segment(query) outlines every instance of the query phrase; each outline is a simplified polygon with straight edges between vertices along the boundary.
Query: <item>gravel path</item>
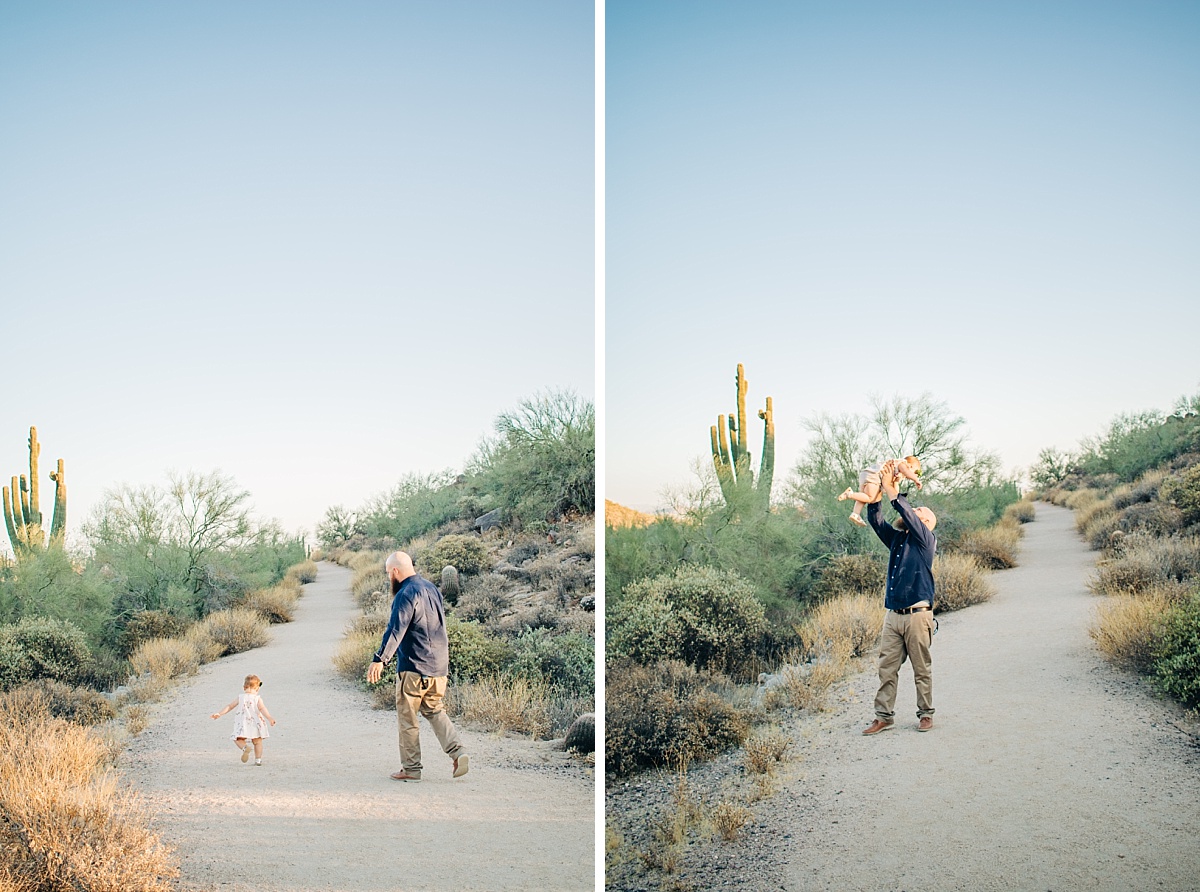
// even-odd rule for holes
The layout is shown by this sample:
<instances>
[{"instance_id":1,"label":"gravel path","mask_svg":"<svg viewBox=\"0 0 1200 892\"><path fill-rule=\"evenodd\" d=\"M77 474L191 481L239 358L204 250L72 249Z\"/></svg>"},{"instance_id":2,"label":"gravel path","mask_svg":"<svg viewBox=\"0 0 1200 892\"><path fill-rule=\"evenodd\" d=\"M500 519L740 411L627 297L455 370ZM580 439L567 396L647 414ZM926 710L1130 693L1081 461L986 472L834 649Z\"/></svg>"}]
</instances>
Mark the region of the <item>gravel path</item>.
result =
<instances>
[{"instance_id":1,"label":"gravel path","mask_svg":"<svg viewBox=\"0 0 1200 892\"><path fill-rule=\"evenodd\" d=\"M814 808L803 818L780 825L793 833L781 887L791 890L948 890L1114 890L1200 890L1200 755L1177 707L1150 697L1145 686L1103 664L1085 631L1097 600L1084 587L1096 559L1075 534L1070 511L1039 503L1036 522L1026 525L1019 567L993 575L998 594L989 602L943 618L934 645L935 729L915 734L915 696L910 668L901 671L895 728L868 739L857 733L870 722L876 681L872 670L851 682L858 694L825 718L802 752Z\"/></svg>"},{"instance_id":2,"label":"gravel path","mask_svg":"<svg viewBox=\"0 0 1200 892\"><path fill-rule=\"evenodd\" d=\"M400 784L387 776L399 767L394 713L371 710L359 690L334 676L330 660L347 622L357 613L349 592L350 571L322 562L318 580L306 587L294 623L273 627L273 643L208 665L155 708L151 723L122 756L121 769L158 812L157 828L180 852L184 888L262 892L268 890L332 890L362 892L437 890L592 890L594 883L594 782L592 769L541 744L463 729L472 767L466 777L452 781L450 764L422 719L424 778L420 784ZM236 698L246 674L260 675L264 700L278 722L266 744L262 767L241 763L229 736L233 724L229 714L213 722L208 716Z\"/></svg>"}]
</instances>

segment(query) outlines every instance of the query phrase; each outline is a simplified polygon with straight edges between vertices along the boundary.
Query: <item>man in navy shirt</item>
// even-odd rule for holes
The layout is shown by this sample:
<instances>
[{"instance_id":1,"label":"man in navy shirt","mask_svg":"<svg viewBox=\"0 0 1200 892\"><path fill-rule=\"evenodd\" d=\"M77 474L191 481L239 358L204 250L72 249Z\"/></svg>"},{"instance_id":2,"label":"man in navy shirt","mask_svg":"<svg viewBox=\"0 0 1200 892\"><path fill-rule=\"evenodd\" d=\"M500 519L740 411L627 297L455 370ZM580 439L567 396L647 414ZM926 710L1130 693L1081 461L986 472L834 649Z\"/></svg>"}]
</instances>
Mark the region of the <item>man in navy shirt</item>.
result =
<instances>
[{"instance_id":1,"label":"man in navy shirt","mask_svg":"<svg viewBox=\"0 0 1200 892\"><path fill-rule=\"evenodd\" d=\"M871 735L892 728L899 668L907 658L912 664L917 695L918 731L929 731L933 726L931 643L934 630L934 584L932 564L936 548L936 517L928 507L913 508L898 490L894 461L888 461L881 472L883 491L900 516L894 527L883 521L879 502L869 504L867 520L889 552L885 605L887 613L880 643L878 670L880 685L874 704L876 720L861 733Z\"/></svg>"},{"instance_id":2,"label":"man in navy shirt","mask_svg":"<svg viewBox=\"0 0 1200 892\"><path fill-rule=\"evenodd\" d=\"M383 668L393 655L397 655L396 701L402 770L391 775L394 780L415 782L421 780L422 768L417 712L429 721L442 748L453 761L453 777L460 777L468 772L468 758L456 728L445 713L443 701L446 692L448 671L448 644L442 595L435 585L417 574L410 555L397 551L388 556L385 565L394 597L389 622L384 632L381 645L368 669L367 679L372 685L380 680Z\"/></svg>"}]
</instances>

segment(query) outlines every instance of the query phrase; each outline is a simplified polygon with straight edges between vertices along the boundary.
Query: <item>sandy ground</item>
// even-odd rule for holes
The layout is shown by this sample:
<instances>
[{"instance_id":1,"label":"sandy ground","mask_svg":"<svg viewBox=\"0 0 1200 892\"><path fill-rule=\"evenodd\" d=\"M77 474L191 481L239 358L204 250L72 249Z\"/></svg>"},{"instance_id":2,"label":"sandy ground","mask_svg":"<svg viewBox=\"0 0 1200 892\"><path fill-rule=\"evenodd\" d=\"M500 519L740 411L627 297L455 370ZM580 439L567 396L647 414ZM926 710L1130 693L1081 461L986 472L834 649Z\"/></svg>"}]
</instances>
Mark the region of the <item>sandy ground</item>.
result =
<instances>
[{"instance_id":1,"label":"sandy ground","mask_svg":"<svg viewBox=\"0 0 1200 892\"><path fill-rule=\"evenodd\" d=\"M395 714L371 710L359 690L334 676L330 660L346 623L357 613L349 593L350 571L322 562L318 580L307 586L294 623L274 627L272 644L209 664L156 707L149 726L122 756L121 769L158 812L157 828L178 849L186 889L382 892L426 890L582 890L594 887L594 782L591 768L544 745L461 728L470 756L470 773L457 781L427 724L422 720L423 780L418 784L392 782L388 775L399 767ZM261 676L263 699L278 722L266 743L262 767L242 763L230 738L232 717L208 718L236 697L247 673Z\"/></svg>"},{"instance_id":2,"label":"sandy ground","mask_svg":"<svg viewBox=\"0 0 1200 892\"><path fill-rule=\"evenodd\" d=\"M954 890L1113 890L1200 890L1200 757L1194 725L1175 705L1154 698L1144 683L1109 667L1100 659L1086 631L1097 600L1084 586L1096 559L1075 533L1070 511L1039 503L1036 522L1026 525L1019 567L992 575L998 593L990 602L942 617L933 647L935 730L917 734L911 668L901 669L895 728L870 738L859 733L870 721L877 680L873 666L839 686L828 712L793 723L794 758L781 773L779 792L754 806L755 818L737 842L694 845L680 873L680 886L698 889L950 892ZM692 790L718 789L741 771L736 754L691 771ZM609 798L609 808L663 798L649 788L665 782L661 778L632 783ZM655 883L636 881L626 888L653 888Z\"/></svg>"}]
</instances>

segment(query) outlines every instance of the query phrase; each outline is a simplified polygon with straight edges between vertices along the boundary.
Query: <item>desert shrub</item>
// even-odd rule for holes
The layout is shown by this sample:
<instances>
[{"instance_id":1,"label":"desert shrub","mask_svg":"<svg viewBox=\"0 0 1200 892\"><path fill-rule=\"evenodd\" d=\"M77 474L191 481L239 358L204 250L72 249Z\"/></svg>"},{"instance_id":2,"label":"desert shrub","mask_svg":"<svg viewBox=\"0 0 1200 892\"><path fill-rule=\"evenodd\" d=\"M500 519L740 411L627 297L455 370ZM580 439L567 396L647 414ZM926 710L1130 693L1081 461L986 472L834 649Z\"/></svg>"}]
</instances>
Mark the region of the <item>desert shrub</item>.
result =
<instances>
[{"instance_id":1,"label":"desert shrub","mask_svg":"<svg viewBox=\"0 0 1200 892\"><path fill-rule=\"evenodd\" d=\"M1088 585L1095 594L1137 593L1152 587L1173 581L1181 582L1200 577L1200 539L1193 537L1152 538L1153 537L1127 537L1118 552L1110 559L1101 563Z\"/></svg>"},{"instance_id":2,"label":"desert shrub","mask_svg":"<svg viewBox=\"0 0 1200 892\"><path fill-rule=\"evenodd\" d=\"M164 680L196 673L202 661L201 655L194 643L184 638L165 638L145 641L129 656L129 663L134 673L139 676L148 676Z\"/></svg>"},{"instance_id":3,"label":"desert shrub","mask_svg":"<svg viewBox=\"0 0 1200 892\"><path fill-rule=\"evenodd\" d=\"M313 559L308 559L292 566L288 570L284 578L293 579L298 583L302 585L311 583L316 580L318 573L318 568L316 563Z\"/></svg>"},{"instance_id":4,"label":"desert shrub","mask_svg":"<svg viewBox=\"0 0 1200 892\"><path fill-rule=\"evenodd\" d=\"M1150 671L1153 667L1164 618L1171 608L1171 599L1161 593L1147 592L1140 595L1119 594L1108 598L1097 607L1094 620L1087 630L1100 651L1110 662L1142 672Z\"/></svg>"},{"instance_id":5,"label":"desert shrub","mask_svg":"<svg viewBox=\"0 0 1200 892\"><path fill-rule=\"evenodd\" d=\"M819 711L824 709L829 691L835 683L845 676L850 658L849 642L844 639L839 639L822 648L818 655L807 663L796 665L785 665L780 671L781 689L789 705L797 709Z\"/></svg>"},{"instance_id":6,"label":"desert shrub","mask_svg":"<svg viewBox=\"0 0 1200 892\"><path fill-rule=\"evenodd\" d=\"M1124 533L1118 534L1122 526L1123 513L1115 510L1106 510L1094 514L1082 532L1090 548L1094 550L1103 550L1112 547Z\"/></svg>"},{"instance_id":7,"label":"desert shrub","mask_svg":"<svg viewBox=\"0 0 1200 892\"><path fill-rule=\"evenodd\" d=\"M111 700L98 691L84 687L74 687L48 679L39 679L16 688L3 695L5 707L28 714L43 709L51 716L85 726L95 725L115 717L116 710Z\"/></svg>"},{"instance_id":8,"label":"desert shrub","mask_svg":"<svg viewBox=\"0 0 1200 892\"><path fill-rule=\"evenodd\" d=\"M74 627L82 631L89 646L96 647L105 640L113 613L114 583L93 564L80 567L75 559L62 548L55 547L31 552L0 574L0 623L16 623L26 618L41 617L69 622Z\"/></svg>"},{"instance_id":9,"label":"desert shrub","mask_svg":"<svg viewBox=\"0 0 1200 892\"><path fill-rule=\"evenodd\" d=\"M753 588L734 573L709 567L682 566L672 573L632 584L608 615L608 646L611 653L647 663L662 659L679 659L698 668L745 671L747 660L761 641L766 626L763 606L756 598Z\"/></svg>"},{"instance_id":10,"label":"desert shrub","mask_svg":"<svg viewBox=\"0 0 1200 892\"><path fill-rule=\"evenodd\" d=\"M882 630L885 614L881 598L877 595L858 594L840 597L822 604L813 610L797 630L807 656L833 652L843 647L853 657L861 656L877 644Z\"/></svg>"},{"instance_id":11,"label":"desert shrub","mask_svg":"<svg viewBox=\"0 0 1200 892\"><path fill-rule=\"evenodd\" d=\"M519 566L536 557L542 553L544 536L536 538L526 536L515 541L503 554L503 560L515 566Z\"/></svg>"},{"instance_id":12,"label":"desert shrub","mask_svg":"<svg viewBox=\"0 0 1200 892\"><path fill-rule=\"evenodd\" d=\"M0 888L10 892L171 892L177 872L171 852L149 828L151 817L136 794L122 785L110 771L110 748L96 731L50 716L48 706L32 707L26 698L12 704L0 697L0 850Z\"/></svg>"},{"instance_id":13,"label":"desert shrub","mask_svg":"<svg viewBox=\"0 0 1200 892\"><path fill-rule=\"evenodd\" d=\"M556 635L546 629L529 629L516 637L512 643L513 653L504 667L508 674L533 680L541 680L573 697L590 697L594 695L595 675L595 640L589 636L574 632Z\"/></svg>"},{"instance_id":14,"label":"desert shrub","mask_svg":"<svg viewBox=\"0 0 1200 892\"><path fill-rule=\"evenodd\" d=\"M158 638L172 637L181 634L186 626L186 622L167 610L146 610L135 613L117 638L117 649L122 656L127 657L146 641Z\"/></svg>"},{"instance_id":15,"label":"desert shrub","mask_svg":"<svg viewBox=\"0 0 1200 892\"><path fill-rule=\"evenodd\" d=\"M495 619L512 604L512 596L501 587L491 586L482 586L471 590L461 595L454 612L463 619L486 623ZM496 577L503 582L503 577Z\"/></svg>"},{"instance_id":16,"label":"desert shrub","mask_svg":"<svg viewBox=\"0 0 1200 892\"><path fill-rule=\"evenodd\" d=\"M1100 498L1100 492L1093 488L1083 488L1067 493L1063 502L1064 506L1074 511L1082 509L1092 504Z\"/></svg>"},{"instance_id":17,"label":"desert shrub","mask_svg":"<svg viewBox=\"0 0 1200 892\"><path fill-rule=\"evenodd\" d=\"M960 538L954 550L956 554L966 554L975 556L983 567L991 569L1007 569L1017 565L1016 553L1021 533L1019 527L1003 524L998 524L993 526L969 532Z\"/></svg>"},{"instance_id":18,"label":"desert shrub","mask_svg":"<svg viewBox=\"0 0 1200 892\"><path fill-rule=\"evenodd\" d=\"M444 566L452 565L462 574L478 574L488 565L488 548L476 535L456 535L443 536L432 548L424 550L416 557L423 576L438 578Z\"/></svg>"},{"instance_id":19,"label":"desert shrub","mask_svg":"<svg viewBox=\"0 0 1200 892\"><path fill-rule=\"evenodd\" d=\"M278 585L267 588L255 590L247 595L242 604L243 607L255 611L272 623L285 623L293 621L299 596L297 587L283 585Z\"/></svg>"},{"instance_id":20,"label":"desert shrub","mask_svg":"<svg viewBox=\"0 0 1200 892\"><path fill-rule=\"evenodd\" d=\"M472 682L452 686L447 693L447 709L460 720L488 730L525 733L537 738L544 738L552 731L551 702L552 698L549 686L540 681L504 676L481 676Z\"/></svg>"},{"instance_id":21,"label":"desert shrub","mask_svg":"<svg viewBox=\"0 0 1200 892\"><path fill-rule=\"evenodd\" d=\"M221 658L224 654L224 646L215 639L208 624L204 623L196 623L189 627L182 637L182 641L195 650L198 659L201 664L206 664Z\"/></svg>"},{"instance_id":22,"label":"desert shrub","mask_svg":"<svg viewBox=\"0 0 1200 892\"><path fill-rule=\"evenodd\" d=\"M1033 522L1036 516L1036 509L1032 501L1027 498L1012 504L1005 509L1003 516L1012 519L1021 524Z\"/></svg>"},{"instance_id":23,"label":"desert shrub","mask_svg":"<svg viewBox=\"0 0 1200 892\"><path fill-rule=\"evenodd\" d=\"M405 476L392 490L371 499L352 517L343 509L332 509L327 513L325 530L333 541L341 537L353 539L356 532L369 539L407 542L461 516L463 487L457 484L458 475L449 470L425 474L415 473Z\"/></svg>"},{"instance_id":24,"label":"desert shrub","mask_svg":"<svg viewBox=\"0 0 1200 892\"><path fill-rule=\"evenodd\" d=\"M1158 537L1165 537L1180 531L1184 525L1183 512L1176 506L1158 501L1133 503L1120 513L1116 526L1125 534L1139 532Z\"/></svg>"},{"instance_id":25,"label":"desert shrub","mask_svg":"<svg viewBox=\"0 0 1200 892\"><path fill-rule=\"evenodd\" d=\"M483 626L476 622L462 620L451 614L445 621L449 644L450 676L455 683L467 682L483 677L498 674L511 653L505 642L492 636Z\"/></svg>"},{"instance_id":26,"label":"desert shrub","mask_svg":"<svg viewBox=\"0 0 1200 892\"><path fill-rule=\"evenodd\" d=\"M740 830L750 818L753 813L745 807L722 799L712 810L711 819L714 831L725 841L733 841L737 839Z\"/></svg>"},{"instance_id":27,"label":"desert shrub","mask_svg":"<svg viewBox=\"0 0 1200 892\"><path fill-rule=\"evenodd\" d=\"M1123 509L1137 503L1153 501L1157 499L1160 486L1168 476L1168 472L1160 469L1155 469L1147 472L1134 482L1120 486L1114 490L1110 497L1114 506L1119 509Z\"/></svg>"},{"instance_id":28,"label":"desert shrub","mask_svg":"<svg viewBox=\"0 0 1200 892\"><path fill-rule=\"evenodd\" d=\"M69 622L39 617L28 617L16 623L0 626L0 690L6 690L36 679L48 678L74 685L87 677L92 658L83 632Z\"/></svg>"},{"instance_id":29,"label":"desert shrub","mask_svg":"<svg viewBox=\"0 0 1200 892\"><path fill-rule=\"evenodd\" d=\"M1200 522L1200 464L1196 464L1185 470L1178 476L1172 476L1164 479L1159 490L1159 499L1177 507L1182 515L1183 523L1189 525Z\"/></svg>"},{"instance_id":30,"label":"desert shrub","mask_svg":"<svg viewBox=\"0 0 1200 892\"><path fill-rule=\"evenodd\" d=\"M363 681L372 658L381 641L381 633L363 629L351 629L338 643L332 660L336 673L347 680L359 682Z\"/></svg>"},{"instance_id":31,"label":"desert shrub","mask_svg":"<svg viewBox=\"0 0 1200 892\"><path fill-rule=\"evenodd\" d=\"M886 573L885 564L878 558L869 554L845 554L835 556L822 568L815 587L816 594L822 599L829 599L866 593L878 594L884 589Z\"/></svg>"},{"instance_id":32,"label":"desert shrub","mask_svg":"<svg viewBox=\"0 0 1200 892\"><path fill-rule=\"evenodd\" d=\"M757 731L746 739L743 745L743 761L748 771L755 774L771 774L777 765L783 761L792 742L791 738L779 728L772 727Z\"/></svg>"},{"instance_id":33,"label":"desert shrub","mask_svg":"<svg viewBox=\"0 0 1200 892\"><path fill-rule=\"evenodd\" d=\"M621 659L606 668L606 762L608 769L618 775L626 775L641 768L656 766L676 767L707 758L740 744L749 731L748 713L726 701L715 689L727 681L718 675L699 671L679 661L670 661L647 666Z\"/></svg>"},{"instance_id":34,"label":"desert shrub","mask_svg":"<svg viewBox=\"0 0 1200 892\"><path fill-rule=\"evenodd\" d=\"M934 558L933 571L935 583L935 606L939 613L952 611L989 600L996 592L987 577L987 571L973 554L939 554Z\"/></svg>"},{"instance_id":35,"label":"desert shrub","mask_svg":"<svg viewBox=\"0 0 1200 892\"><path fill-rule=\"evenodd\" d=\"M592 514L595 509L595 408L591 402L582 400L570 392L550 392L522 401L517 409L500 415L495 422L496 437L485 441L470 461L468 469L470 495L477 507L485 510L496 507L504 508L519 522L526 525L547 523L569 514Z\"/></svg>"},{"instance_id":36,"label":"desert shrub","mask_svg":"<svg viewBox=\"0 0 1200 892\"><path fill-rule=\"evenodd\" d=\"M208 632L209 636L221 647L221 656L234 654L265 645L271 638L268 622L254 610L243 608L237 608L211 614L197 624Z\"/></svg>"},{"instance_id":37,"label":"desert shrub","mask_svg":"<svg viewBox=\"0 0 1200 892\"><path fill-rule=\"evenodd\" d=\"M384 568L384 560L372 560L368 562L362 562L361 566L354 568L354 574L351 580L351 591L360 607L364 606L369 603L374 593L381 592L386 595L390 592L390 583Z\"/></svg>"},{"instance_id":38,"label":"desert shrub","mask_svg":"<svg viewBox=\"0 0 1200 892\"><path fill-rule=\"evenodd\" d=\"M1162 621L1163 634L1153 665L1154 676L1160 689L1190 708L1200 708L1200 594L1194 593L1189 598L1171 608Z\"/></svg>"},{"instance_id":39,"label":"desert shrub","mask_svg":"<svg viewBox=\"0 0 1200 892\"><path fill-rule=\"evenodd\" d=\"M1075 509L1074 521L1077 531L1087 539L1089 536L1089 527L1115 514L1117 509L1107 500L1097 498L1086 502L1079 507Z\"/></svg>"}]
</instances>

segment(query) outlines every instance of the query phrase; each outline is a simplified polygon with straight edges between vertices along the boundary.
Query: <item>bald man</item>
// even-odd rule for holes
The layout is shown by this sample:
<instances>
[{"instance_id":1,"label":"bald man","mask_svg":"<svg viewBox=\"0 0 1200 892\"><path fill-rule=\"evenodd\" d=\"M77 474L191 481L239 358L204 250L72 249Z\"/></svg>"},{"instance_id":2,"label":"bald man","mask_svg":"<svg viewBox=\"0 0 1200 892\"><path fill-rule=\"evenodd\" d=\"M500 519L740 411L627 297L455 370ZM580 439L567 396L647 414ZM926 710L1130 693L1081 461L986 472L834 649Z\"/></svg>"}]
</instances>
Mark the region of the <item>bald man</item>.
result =
<instances>
[{"instance_id":1,"label":"bald man","mask_svg":"<svg viewBox=\"0 0 1200 892\"><path fill-rule=\"evenodd\" d=\"M861 733L872 735L891 728L894 723L894 708L899 668L907 658L912 664L917 696L918 731L930 731L933 725L931 642L935 626L933 617L934 587L932 564L936 550L936 537L933 532L937 519L928 507L912 508L906 496L898 492L895 461L888 461L881 471L882 487L886 496L900 516L893 526L883 521L879 502L868 505L867 520L889 552L885 602L887 612L880 642L878 669L880 685L874 704L876 720Z\"/></svg>"},{"instance_id":2,"label":"bald man","mask_svg":"<svg viewBox=\"0 0 1200 892\"><path fill-rule=\"evenodd\" d=\"M443 701L447 686L448 664L448 644L442 595L436 586L416 573L411 557L406 552L396 551L386 559L385 566L393 596L390 619L384 632L381 645L368 669L367 680L373 684L379 681L384 667L394 655L398 655L396 695L401 770L390 775L397 781L420 782L423 770L418 723L418 713L428 720L443 750L453 761L453 778L461 777L468 772L468 758L456 728L445 713Z\"/></svg>"}]
</instances>

